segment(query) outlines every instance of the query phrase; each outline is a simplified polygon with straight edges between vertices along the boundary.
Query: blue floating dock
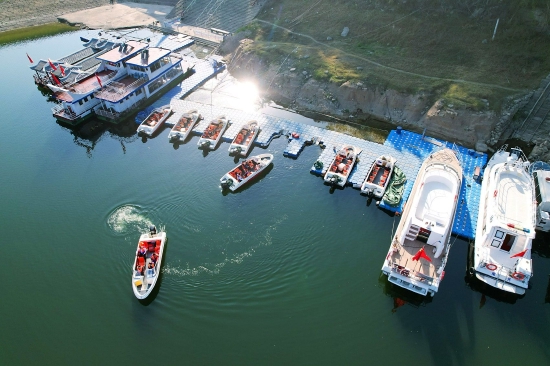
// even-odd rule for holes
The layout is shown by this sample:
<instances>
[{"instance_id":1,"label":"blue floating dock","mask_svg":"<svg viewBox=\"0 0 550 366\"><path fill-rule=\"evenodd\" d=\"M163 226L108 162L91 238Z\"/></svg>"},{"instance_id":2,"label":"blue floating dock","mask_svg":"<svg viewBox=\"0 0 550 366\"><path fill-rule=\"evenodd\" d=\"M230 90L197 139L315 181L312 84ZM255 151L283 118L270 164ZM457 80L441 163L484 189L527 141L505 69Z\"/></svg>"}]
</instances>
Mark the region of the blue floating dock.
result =
<instances>
[{"instance_id":1,"label":"blue floating dock","mask_svg":"<svg viewBox=\"0 0 550 366\"><path fill-rule=\"evenodd\" d=\"M420 167L427 156L436 150L447 147L456 150L463 169L463 180L453 227L453 234L470 239L474 239L477 220L481 183L472 179L476 167L484 167L487 161L487 155L443 141L398 128L390 132L384 144L375 143L337 132L259 113L254 113L228 108L224 108L181 99L207 80L224 69L216 69L210 60L197 60L196 73L166 94L136 117L136 121L141 121L152 109L169 103L175 112L165 123L172 126L183 112L196 108L204 118L194 127L193 134L198 135L202 134L212 119L222 115L229 119L230 125L223 135L222 141L231 142L244 124L256 119L261 130L254 143L258 146L267 147L273 139L282 136L288 136L289 142L283 153L286 157L297 158L307 144L317 144L325 147L317 160L323 162L323 168L317 169L312 165L311 173L323 176L339 149L345 144L353 145L361 149L357 162L349 177L347 184L356 188L360 188L374 160L381 155L390 155L397 159L396 165L405 173L407 180L402 200L397 206L393 207L381 202L379 207L394 212L401 212L409 196Z\"/></svg>"}]
</instances>

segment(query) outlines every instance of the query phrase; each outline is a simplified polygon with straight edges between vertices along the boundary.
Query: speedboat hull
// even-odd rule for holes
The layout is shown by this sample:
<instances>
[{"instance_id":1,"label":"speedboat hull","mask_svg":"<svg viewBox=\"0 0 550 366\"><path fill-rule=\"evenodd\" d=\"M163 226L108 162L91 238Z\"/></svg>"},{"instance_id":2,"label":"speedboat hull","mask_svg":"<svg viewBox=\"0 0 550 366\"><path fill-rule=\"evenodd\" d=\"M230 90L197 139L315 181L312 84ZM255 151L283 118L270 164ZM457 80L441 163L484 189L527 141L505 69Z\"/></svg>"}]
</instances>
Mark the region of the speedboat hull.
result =
<instances>
[{"instance_id":1,"label":"speedboat hull","mask_svg":"<svg viewBox=\"0 0 550 366\"><path fill-rule=\"evenodd\" d=\"M344 187L355 164L357 157L361 150L351 145L344 145L337 153L326 173L325 172L324 181L329 184Z\"/></svg>"},{"instance_id":2,"label":"speedboat hull","mask_svg":"<svg viewBox=\"0 0 550 366\"><path fill-rule=\"evenodd\" d=\"M177 123L173 126L168 136L169 142L184 142L198 121L202 118L197 110L190 110L182 115L179 119Z\"/></svg>"},{"instance_id":3,"label":"speedboat hull","mask_svg":"<svg viewBox=\"0 0 550 366\"><path fill-rule=\"evenodd\" d=\"M246 156L248 153L252 145L260 130L257 121L251 121L241 128L233 140L229 148L229 155L235 155Z\"/></svg>"},{"instance_id":4,"label":"speedboat hull","mask_svg":"<svg viewBox=\"0 0 550 366\"><path fill-rule=\"evenodd\" d=\"M132 286L134 294L138 299L142 300L146 298L150 295L154 288L160 275L160 271L162 263L163 255L166 242L166 232L160 232L153 234L142 234L139 241L132 270ZM155 253L158 258L155 264L149 269L149 264L153 262L153 256ZM139 255L140 248L145 248L145 255L143 256ZM139 266L145 266L143 268Z\"/></svg>"},{"instance_id":5,"label":"speedboat hull","mask_svg":"<svg viewBox=\"0 0 550 366\"><path fill-rule=\"evenodd\" d=\"M273 159L273 154L261 154L256 156L253 156L245 160L223 176L220 180L221 188L226 188L232 191L235 191L256 177L272 163Z\"/></svg>"},{"instance_id":6,"label":"speedboat hull","mask_svg":"<svg viewBox=\"0 0 550 366\"><path fill-rule=\"evenodd\" d=\"M197 144L200 149L207 150L214 150L217 146L229 124L229 122L225 116L221 116L213 120L212 120L201 136Z\"/></svg>"},{"instance_id":7,"label":"speedboat hull","mask_svg":"<svg viewBox=\"0 0 550 366\"><path fill-rule=\"evenodd\" d=\"M137 129L137 133L141 135L145 135L150 137L156 132L169 116L171 112L171 107L169 105L154 109L144 120Z\"/></svg>"},{"instance_id":8,"label":"speedboat hull","mask_svg":"<svg viewBox=\"0 0 550 366\"><path fill-rule=\"evenodd\" d=\"M378 199L382 198L390 180L395 165L396 159L390 156L381 156L374 161L361 187L361 193L373 196Z\"/></svg>"}]
</instances>

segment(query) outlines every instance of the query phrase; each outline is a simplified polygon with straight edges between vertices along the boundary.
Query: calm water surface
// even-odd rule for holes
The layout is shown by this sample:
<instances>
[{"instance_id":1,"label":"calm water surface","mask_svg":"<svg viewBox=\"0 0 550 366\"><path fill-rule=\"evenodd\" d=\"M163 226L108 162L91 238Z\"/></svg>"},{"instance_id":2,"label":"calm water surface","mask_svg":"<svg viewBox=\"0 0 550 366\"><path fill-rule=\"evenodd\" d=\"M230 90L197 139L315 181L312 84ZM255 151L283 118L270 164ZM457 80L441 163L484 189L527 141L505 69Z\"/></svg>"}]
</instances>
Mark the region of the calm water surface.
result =
<instances>
[{"instance_id":1,"label":"calm water surface","mask_svg":"<svg viewBox=\"0 0 550 366\"><path fill-rule=\"evenodd\" d=\"M545 302L550 266L548 244L540 239L534 256L535 277L526 296L512 304L483 295L465 283L468 243L459 239L454 244L441 290L431 302L420 304L408 300L402 292L394 294L379 273L396 220L365 201L356 189L332 191L308 170L321 152L317 146L307 147L296 161L282 156L287 141L276 138L267 150L255 147L253 153L269 152L275 155L274 167L263 178L236 194L221 194L218 179L235 164L226 143L206 155L196 148L197 136L177 148L167 142L167 130L146 141L131 135L122 137L106 132L94 142L80 140L52 119L51 105L33 84L25 52L36 58L58 58L80 47L79 32L0 48L2 91L2 133L0 137L3 266L3 295L0 304L0 364L123 364L151 362L157 364L307 364L322 365L357 364L459 365L468 364L550 364L550 304ZM167 231L169 240L158 294L151 303L142 304L132 296L130 267L140 233L153 223Z\"/></svg>"}]
</instances>

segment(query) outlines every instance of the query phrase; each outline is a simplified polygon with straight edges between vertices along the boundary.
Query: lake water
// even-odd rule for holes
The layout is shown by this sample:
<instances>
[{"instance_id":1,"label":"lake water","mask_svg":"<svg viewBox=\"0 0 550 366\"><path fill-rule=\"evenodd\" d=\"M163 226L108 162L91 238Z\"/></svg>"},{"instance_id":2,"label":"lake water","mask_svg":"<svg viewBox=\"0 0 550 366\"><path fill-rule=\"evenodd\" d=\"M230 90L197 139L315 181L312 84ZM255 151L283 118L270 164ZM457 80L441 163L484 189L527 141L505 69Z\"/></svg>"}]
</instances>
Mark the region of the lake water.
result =
<instances>
[{"instance_id":1,"label":"lake water","mask_svg":"<svg viewBox=\"0 0 550 366\"><path fill-rule=\"evenodd\" d=\"M51 115L51 105L34 85L25 52L35 58L59 58L81 47L78 32L0 48L3 111L0 137L3 252L3 294L0 304L0 364L221 364L246 365L275 364L322 365L405 364L409 365L520 364L542 365L550 363L550 306L547 291L550 269L548 241L540 236L533 255L535 276L527 295L511 304L473 290L465 281L468 242L455 239L442 288L432 301L419 304L406 298L406 292L394 292L379 272L397 220L370 204L353 188L331 191L320 178L308 172L321 151L317 146L306 147L297 160L282 157L286 139L275 139L266 150L255 147L252 153L270 152L276 155L272 169L255 183L235 194L221 194L219 178L236 164L225 143L206 155L196 147L197 136L177 148L167 142L167 130L145 141L130 134L122 138L107 131L93 142L76 138L71 131L57 124ZM152 223L167 231L168 241L158 293L149 303L139 303L131 291L131 267L138 237Z\"/></svg>"}]
</instances>

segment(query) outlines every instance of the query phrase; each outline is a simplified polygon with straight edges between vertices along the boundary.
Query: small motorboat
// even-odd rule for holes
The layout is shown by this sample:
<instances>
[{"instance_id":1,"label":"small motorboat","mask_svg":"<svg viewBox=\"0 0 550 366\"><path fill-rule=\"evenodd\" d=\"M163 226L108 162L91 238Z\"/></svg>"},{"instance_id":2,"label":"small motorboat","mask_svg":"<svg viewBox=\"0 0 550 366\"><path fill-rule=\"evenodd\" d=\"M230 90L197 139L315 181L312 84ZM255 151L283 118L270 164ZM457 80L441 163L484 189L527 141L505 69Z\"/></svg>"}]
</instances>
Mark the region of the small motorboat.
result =
<instances>
[{"instance_id":1,"label":"small motorboat","mask_svg":"<svg viewBox=\"0 0 550 366\"><path fill-rule=\"evenodd\" d=\"M330 167L325 174L324 181L332 185L337 185L344 187L356 161L357 157L361 150L354 146L350 145L344 145L337 153Z\"/></svg>"},{"instance_id":2,"label":"small motorboat","mask_svg":"<svg viewBox=\"0 0 550 366\"><path fill-rule=\"evenodd\" d=\"M252 145L260 130L257 121L251 121L243 126L234 139L229 148L230 155L237 155L246 156Z\"/></svg>"},{"instance_id":3,"label":"small motorboat","mask_svg":"<svg viewBox=\"0 0 550 366\"><path fill-rule=\"evenodd\" d=\"M379 156L373 163L361 187L361 193L373 196L378 199L382 198L388 185L395 166L396 159L390 156Z\"/></svg>"},{"instance_id":4,"label":"small motorboat","mask_svg":"<svg viewBox=\"0 0 550 366\"><path fill-rule=\"evenodd\" d=\"M170 142L177 142L175 141L183 142L187 137L198 121L202 118L197 110L191 110L181 115L177 123L173 127L169 133L168 138Z\"/></svg>"},{"instance_id":5,"label":"small motorboat","mask_svg":"<svg viewBox=\"0 0 550 366\"><path fill-rule=\"evenodd\" d=\"M160 272L166 239L166 232L158 232L154 225L150 227L150 232L141 235L139 241L132 270L132 285L133 291L136 297L141 300L146 298L152 291L158 279Z\"/></svg>"},{"instance_id":6,"label":"small motorboat","mask_svg":"<svg viewBox=\"0 0 550 366\"><path fill-rule=\"evenodd\" d=\"M219 117L211 121L207 128L206 128L198 142L198 147L202 149L209 150L214 150L217 146L223 134L227 128L229 124L229 122L225 116L219 116Z\"/></svg>"},{"instance_id":7,"label":"small motorboat","mask_svg":"<svg viewBox=\"0 0 550 366\"><path fill-rule=\"evenodd\" d=\"M272 163L273 159L273 154L260 154L244 160L237 166L222 177L220 181L222 188L227 188L234 191L251 180Z\"/></svg>"},{"instance_id":8,"label":"small motorboat","mask_svg":"<svg viewBox=\"0 0 550 366\"><path fill-rule=\"evenodd\" d=\"M144 120L137 129L137 133L143 135L152 136L164 122L167 119L171 112L171 108L168 104L167 106L160 107L153 110Z\"/></svg>"}]
</instances>

